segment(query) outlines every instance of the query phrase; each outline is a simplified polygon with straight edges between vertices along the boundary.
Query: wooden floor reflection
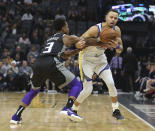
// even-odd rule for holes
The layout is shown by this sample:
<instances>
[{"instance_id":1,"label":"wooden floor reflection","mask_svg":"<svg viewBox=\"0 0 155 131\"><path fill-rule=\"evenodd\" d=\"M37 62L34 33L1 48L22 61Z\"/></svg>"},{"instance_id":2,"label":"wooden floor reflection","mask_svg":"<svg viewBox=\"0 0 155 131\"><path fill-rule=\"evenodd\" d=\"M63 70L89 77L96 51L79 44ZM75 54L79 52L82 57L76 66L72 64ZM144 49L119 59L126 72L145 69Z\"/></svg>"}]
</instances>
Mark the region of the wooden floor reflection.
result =
<instances>
[{"instance_id":1,"label":"wooden floor reflection","mask_svg":"<svg viewBox=\"0 0 155 131\"><path fill-rule=\"evenodd\" d=\"M37 96L33 101L30 107L25 110L22 116L23 120L23 124L21 125L10 125L9 122L12 115L16 110L21 100L24 95L23 93L0 93L0 119L1 117L0 126L0 131L153 131L153 129L140 120L125 109L122 107L120 107L122 113L125 117L127 119L119 121L118 121L114 119L111 115L111 105L109 97L105 95L93 96L92 94L81 106L79 112L80 115L84 117L83 121L79 123L74 123L67 119L62 119L59 114L59 113L61 109L65 104L67 99L67 95L61 94L44 94L42 93Z\"/></svg>"}]
</instances>

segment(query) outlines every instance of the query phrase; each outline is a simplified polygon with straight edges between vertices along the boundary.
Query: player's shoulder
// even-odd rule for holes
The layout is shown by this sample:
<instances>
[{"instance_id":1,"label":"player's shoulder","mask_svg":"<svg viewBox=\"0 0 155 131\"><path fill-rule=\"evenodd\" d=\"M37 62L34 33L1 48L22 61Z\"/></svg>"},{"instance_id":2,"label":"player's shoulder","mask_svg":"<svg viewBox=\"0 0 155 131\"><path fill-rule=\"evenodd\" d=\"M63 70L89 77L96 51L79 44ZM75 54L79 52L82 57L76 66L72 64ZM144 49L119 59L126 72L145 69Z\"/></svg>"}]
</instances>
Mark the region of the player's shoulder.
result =
<instances>
[{"instance_id":1,"label":"player's shoulder","mask_svg":"<svg viewBox=\"0 0 155 131\"><path fill-rule=\"evenodd\" d=\"M94 31L98 31L98 28L97 24L92 26L88 29Z\"/></svg>"},{"instance_id":2,"label":"player's shoulder","mask_svg":"<svg viewBox=\"0 0 155 131\"><path fill-rule=\"evenodd\" d=\"M119 26L115 26L115 30L117 31L121 31L120 30Z\"/></svg>"}]
</instances>

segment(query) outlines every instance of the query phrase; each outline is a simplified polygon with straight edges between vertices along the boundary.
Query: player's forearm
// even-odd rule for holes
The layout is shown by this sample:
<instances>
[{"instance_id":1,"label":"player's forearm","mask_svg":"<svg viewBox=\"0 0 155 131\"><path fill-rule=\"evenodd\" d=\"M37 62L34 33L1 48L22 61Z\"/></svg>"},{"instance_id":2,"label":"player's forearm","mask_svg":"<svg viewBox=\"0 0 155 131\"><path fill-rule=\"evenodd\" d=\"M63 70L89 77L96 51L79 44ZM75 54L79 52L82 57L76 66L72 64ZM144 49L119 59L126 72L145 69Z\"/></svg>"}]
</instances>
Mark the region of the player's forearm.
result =
<instances>
[{"instance_id":1,"label":"player's forearm","mask_svg":"<svg viewBox=\"0 0 155 131\"><path fill-rule=\"evenodd\" d=\"M66 51L60 56L64 59L67 59L68 57L73 56L79 53L80 51L80 49L76 49L74 50Z\"/></svg>"},{"instance_id":2,"label":"player's forearm","mask_svg":"<svg viewBox=\"0 0 155 131\"><path fill-rule=\"evenodd\" d=\"M87 46L101 46L105 43L102 43L100 40L99 42L97 38L86 38L84 39L86 43L84 44Z\"/></svg>"},{"instance_id":3,"label":"player's forearm","mask_svg":"<svg viewBox=\"0 0 155 131\"><path fill-rule=\"evenodd\" d=\"M118 46L116 48L116 52L121 53L123 50L123 44L121 39L118 39Z\"/></svg>"},{"instance_id":4,"label":"player's forearm","mask_svg":"<svg viewBox=\"0 0 155 131\"><path fill-rule=\"evenodd\" d=\"M71 47L69 46L73 45L79 41L81 39L78 37L73 35L69 36L70 35L65 35L65 37L63 39L64 44L68 47Z\"/></svg>"}]
</instances>

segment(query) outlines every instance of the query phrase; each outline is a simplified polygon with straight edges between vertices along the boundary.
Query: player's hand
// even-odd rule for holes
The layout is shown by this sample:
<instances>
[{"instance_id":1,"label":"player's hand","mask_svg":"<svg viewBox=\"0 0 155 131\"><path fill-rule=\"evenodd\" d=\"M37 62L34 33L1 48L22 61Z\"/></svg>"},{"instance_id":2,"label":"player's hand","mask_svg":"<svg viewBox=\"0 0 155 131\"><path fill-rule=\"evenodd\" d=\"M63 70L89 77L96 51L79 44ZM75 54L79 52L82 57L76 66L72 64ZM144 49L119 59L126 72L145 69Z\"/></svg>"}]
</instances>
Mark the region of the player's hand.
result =
<instances>
[{"instance_id":1,"label":"player's hand","mask_svg":"<svg viewBox=\"0 0 155 131\"><path fill-rule=\"evenodd\" d=\"M107 45L109 47L107 48L113 49L117 47L118 45L118 41L116 40L110 40Z\"/></svg>"},{"instance_id":2,"label":"player's hand","mask_svg":"<svg viewBox=\"0 0 155 131\"><path fill-rule=\"evenodd\" d=\"M75 45L77 47L75 48L81 49L85 48L85 41L83 40L78 41Z\"/></svg>"}]
</instances>

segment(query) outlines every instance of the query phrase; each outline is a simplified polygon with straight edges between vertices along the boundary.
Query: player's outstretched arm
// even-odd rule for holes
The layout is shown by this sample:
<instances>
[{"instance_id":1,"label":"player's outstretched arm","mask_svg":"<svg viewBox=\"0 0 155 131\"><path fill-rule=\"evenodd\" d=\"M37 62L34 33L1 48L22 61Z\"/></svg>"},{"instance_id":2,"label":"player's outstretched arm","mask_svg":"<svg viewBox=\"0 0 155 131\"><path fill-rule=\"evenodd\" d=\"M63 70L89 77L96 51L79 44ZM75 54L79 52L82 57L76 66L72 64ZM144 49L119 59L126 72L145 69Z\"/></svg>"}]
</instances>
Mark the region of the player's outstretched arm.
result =
<instances>
[{"instance_id":1,"label":"player's outstretched arm","mask_svg":"<svg viewBox=\"0 0 155 131\"><path fill-rule=\"evenodd\" d=\"M74 35L64 35L63 39L63 43L68 47L69 47L74 44L78 42L80 39L81 38Z\"/></svg>"},{"instance_id":2,"label":"player's outstretched arm","mask_svg":"<svg viewBox=\"0 0 155 131\"><path fill-rule=\"evenodd\" d=\"M68 50L66 51L61 54L61 58L66 59L69 57L73 56L77 54L82 50L78 49L75 49L73 50Z\"/></svg>"}]
</instances>

